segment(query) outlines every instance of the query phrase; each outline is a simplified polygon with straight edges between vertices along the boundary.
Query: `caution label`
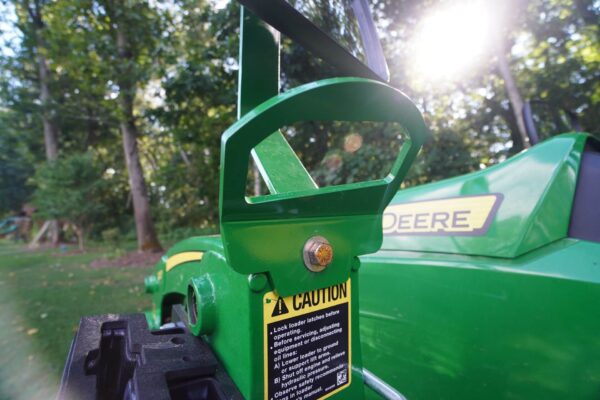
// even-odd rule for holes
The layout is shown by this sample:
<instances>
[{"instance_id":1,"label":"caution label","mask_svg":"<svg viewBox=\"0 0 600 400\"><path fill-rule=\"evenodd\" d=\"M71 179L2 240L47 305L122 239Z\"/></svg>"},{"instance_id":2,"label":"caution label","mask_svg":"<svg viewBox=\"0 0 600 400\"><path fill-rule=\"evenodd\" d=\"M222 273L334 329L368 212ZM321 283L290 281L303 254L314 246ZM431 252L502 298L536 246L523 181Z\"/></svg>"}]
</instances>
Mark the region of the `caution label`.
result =
<instances>
[{"instance_id":1,"label":"caution label","mask_svg":"<svg viewBox=\"0 0 600 400\"><path fill-rule=\"evenodd\" d=\"M265 293L263 304L264 332L264 352L265 400L313 400L324 399L348 387L351 382L351 308L350 301L350 279L344 283L321 289L283 298L275 292Z\"/></svg>"}]
</instances>

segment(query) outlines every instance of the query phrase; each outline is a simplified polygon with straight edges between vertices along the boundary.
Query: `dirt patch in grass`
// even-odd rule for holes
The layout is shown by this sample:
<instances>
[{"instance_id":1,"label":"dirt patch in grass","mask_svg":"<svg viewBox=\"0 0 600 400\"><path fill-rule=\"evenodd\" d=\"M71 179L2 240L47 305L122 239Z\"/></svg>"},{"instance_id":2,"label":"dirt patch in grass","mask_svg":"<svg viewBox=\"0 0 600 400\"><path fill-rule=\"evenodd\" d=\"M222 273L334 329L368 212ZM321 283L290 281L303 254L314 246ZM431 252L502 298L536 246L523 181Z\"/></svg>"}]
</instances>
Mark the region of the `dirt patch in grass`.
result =
<instances>
[{"instance_id":1,"label":"dirt patch in grass","mask_svg":"<svg viewBox=\"0 0 600 400\"><path fill-rule=\"evenodd\" d=\"M112 268L135 267L147 267L156 264L161 258L163 254L162 252L145 252L133 251L114 259L108 258L102 258L95 260L90 263L90 268Z\"/></svg>"}]
</instances>

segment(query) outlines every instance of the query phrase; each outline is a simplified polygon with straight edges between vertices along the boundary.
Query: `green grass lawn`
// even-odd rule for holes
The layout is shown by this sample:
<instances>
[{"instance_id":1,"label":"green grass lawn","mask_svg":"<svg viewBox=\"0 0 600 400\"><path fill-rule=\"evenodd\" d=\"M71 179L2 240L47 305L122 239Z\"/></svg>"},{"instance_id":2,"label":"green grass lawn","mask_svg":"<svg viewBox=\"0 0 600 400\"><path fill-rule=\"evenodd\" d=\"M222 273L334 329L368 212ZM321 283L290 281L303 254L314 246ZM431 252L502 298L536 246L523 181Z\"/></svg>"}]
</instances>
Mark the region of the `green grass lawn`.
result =
<instances>
[{"instance_id":1,"label":"green grass lawn","mask_svg":"<svg viewBox=\"0 0 600 400\"><path fill-rule=\"evenodd\" d=\"M129 313L142 311L150 307L149 296L144 294L143 277L147 275L152 267L106 268L93 269L88 266L90 262L105 255L108 250L93 248L84 254L62 254L58 249L30 251L23 246L0 240L0 399L50 399L55 397L69 346L81 316L109 313Z\"/></svg>"}]
</instances>

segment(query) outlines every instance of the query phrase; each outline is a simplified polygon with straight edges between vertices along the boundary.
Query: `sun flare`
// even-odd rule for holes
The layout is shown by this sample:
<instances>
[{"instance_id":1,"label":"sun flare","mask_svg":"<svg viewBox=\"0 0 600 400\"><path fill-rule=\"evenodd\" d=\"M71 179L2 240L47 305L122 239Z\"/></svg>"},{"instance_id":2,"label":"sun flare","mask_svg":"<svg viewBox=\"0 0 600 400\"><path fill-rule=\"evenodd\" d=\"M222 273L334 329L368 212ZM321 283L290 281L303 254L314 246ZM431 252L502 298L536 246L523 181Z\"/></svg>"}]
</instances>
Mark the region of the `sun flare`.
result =
<instances>
[{"instance_id":1,"label":"sun flare","mask_svg":"<svg viewBox=\"0 0 600 400\"><path fill-rule=\"evenodd\" d=\"M453 2L448 5L434 11L422 21L413 40L414 60L411 64L413 72L418 79L427 81L454 80L473 70L489 52L492 42L492 34L491 27L493 22L489 2L484 3L478 2Z\"/></svg>"}]
</instances>

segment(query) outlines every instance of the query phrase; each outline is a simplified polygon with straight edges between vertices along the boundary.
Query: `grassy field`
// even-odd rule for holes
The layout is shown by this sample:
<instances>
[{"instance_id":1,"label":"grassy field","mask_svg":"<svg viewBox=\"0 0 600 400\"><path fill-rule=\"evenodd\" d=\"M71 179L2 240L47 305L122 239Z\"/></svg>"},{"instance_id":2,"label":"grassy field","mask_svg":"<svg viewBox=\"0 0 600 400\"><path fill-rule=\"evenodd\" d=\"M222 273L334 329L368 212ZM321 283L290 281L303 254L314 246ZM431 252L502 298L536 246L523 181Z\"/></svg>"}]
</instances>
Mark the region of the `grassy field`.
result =
<instances>
[{"instance_id":1,"label":"grassy field","mask_svg":"<svg viewBox=\"0 0 600 400\"><path fill-rule=\"evenodd\" d=\"M152 267L104 268L89 268L89 262L111 254L99 248L93 248L84 254L72 254L58 250L47 250L29 251L25 247L0 240L0 399L51 399L56 394L66 355L80 316L108 313L126 313L142 311L150 306L149 297L143 292L143 277L149 273Z\"/></svg>"}]
</instances>

